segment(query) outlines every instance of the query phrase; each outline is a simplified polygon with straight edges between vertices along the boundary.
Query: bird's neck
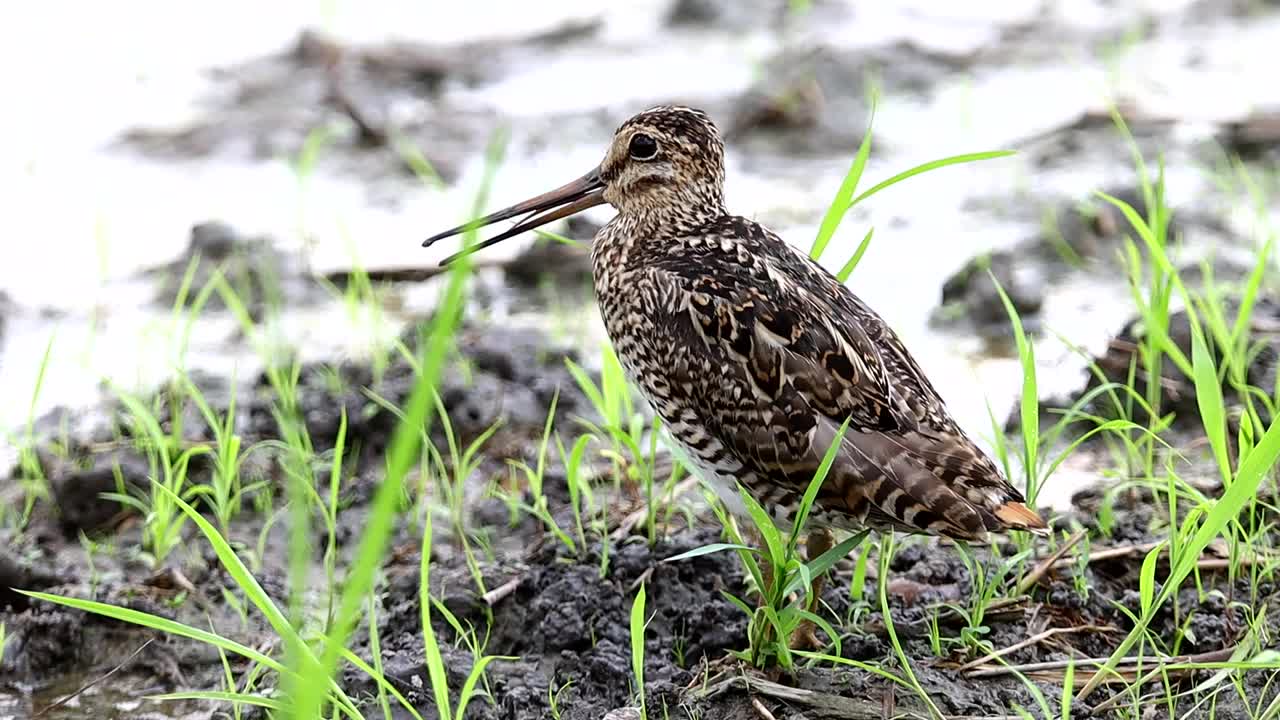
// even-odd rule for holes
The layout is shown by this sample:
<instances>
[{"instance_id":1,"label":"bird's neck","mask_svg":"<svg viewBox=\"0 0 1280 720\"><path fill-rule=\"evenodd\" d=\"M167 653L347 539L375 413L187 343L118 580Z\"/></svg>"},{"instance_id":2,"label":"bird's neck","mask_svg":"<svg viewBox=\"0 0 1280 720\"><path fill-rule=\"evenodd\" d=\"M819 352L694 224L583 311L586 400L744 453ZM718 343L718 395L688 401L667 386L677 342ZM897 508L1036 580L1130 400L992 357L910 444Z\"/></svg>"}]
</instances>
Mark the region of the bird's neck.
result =
<instances>
[{"instance_id":1,"label":"bird's neck","mask_svg":"<svg viewBox=\"0 0 1280 720\"><path fill-rule=\"evenodd\" d=\"M598 293L607 294L620 289L628 272L644 265L646 258L661 257L671 245L681 238L697 234L701 228L728 213L720 194L697 203L658 203L619 208L619 213L602 228L595 237L592 250L593 272Z\"/></svg>"},{"instance_id":2,"label":"bird's neck","mask_svg":"<svg viewBox=\"0 0 1280 720\"><path fill-rule=\"evenodd\" d=\"M701 203L695 206L677 204L636 208L623 208L600 232L596 238L597 249L603 251L620 251L628 255L631 251L668 244L675 239L695 233L700 228L729 213L721 200L715 197L715 202Z\"/></svg>"}]
</instances>

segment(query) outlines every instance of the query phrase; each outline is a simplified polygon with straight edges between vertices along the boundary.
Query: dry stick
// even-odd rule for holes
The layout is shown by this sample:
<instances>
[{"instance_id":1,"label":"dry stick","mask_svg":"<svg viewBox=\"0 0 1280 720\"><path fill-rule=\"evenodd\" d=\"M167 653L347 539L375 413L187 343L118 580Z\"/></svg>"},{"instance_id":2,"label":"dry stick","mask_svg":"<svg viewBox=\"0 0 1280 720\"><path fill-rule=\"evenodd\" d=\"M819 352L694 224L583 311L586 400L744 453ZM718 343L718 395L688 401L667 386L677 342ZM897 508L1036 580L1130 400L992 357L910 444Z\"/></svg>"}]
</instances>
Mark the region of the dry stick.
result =
<instances>
[{"instance_id":1,"label":"dry stick","mask_svg":"<svg viewBox=\"0 0 1280 720\"><path fill-rule=\"evenodd\" d=\"M652 576L656 566L651 566L645 569L636 580L629 586L628 594L634 594L641 586L646 584Z\"/></svg>"},{"instance_id":2,"label":"dry stick","mask_svg":"<svg viewBox=\"0 0 1280 720\"><path fill-rule=\"evenodd\" d=\"M761 720L776 720L775 716L763 705L757 697L752 697L751 702L753 708L761 718Z\"/></svg>"},{"instance_id":3,"label":"dry stick","mask_svg":"<svg viewBox=\"0 0 1280 720\"><path fill-rule=\"evenodd\" d=\"M1048 564L1044 561L1030 572L1019 584L1017 596L998 599L990 603L987 610L988 614L1004 610L1022 602L1022 595L1050 569L1068 568L1074 564L1077 560L1060 557L1071 545L1079 542L1076 534L1061 548L1047 559L1053 562ZM1091 564L1101 561L1125 558L1145 554L1156 548L1160 543L1151 542L1123 546L1091 549L1087 562ZM1198 564L1198 568L1204 570L1221 569L1229 566L1226 562L1217 558L1202 558ZM1250 556L1240 558L1239 565L1245 565L1259 562L1264 558ZM1218 550L1211 545L1210 550Z\"/></svg>"},{"instance_id":4,"label":"dry stick","mask_svg":"<svg viewBox=\"0 0 1280 720\"><path fill-rule=\"evenodd\" d=\"M1116 628L1108 626L1085 625L1085 626L1066 628L1051 628L1002 649L994 651L983 657L962 665L958 670L962 672L968 672L988 663L993 660L1000 658L1024 648L1031 646L1055 636L1080 632L1114 632Z\"/></svg>"},{"instance_id":5,"label":"dry stick","mask_svg":"<svg viewBox=\"0 0 1280 720\"><path fill-rule=\"evenodd\" d=\"M492 607L513 593L522 581L522 577L516 577L506 583L491 590L483 594L482 597L487 606Z\"/></svg>"},{"instance_id":6,"label":"dry stick","mask_svg":"<svg viewBox=\"0 0 1280 720\"><path fill-rule=\"evenodd\" d=\"M1145 555L1157 547L1161 543L1151 542L1114 547L1098 548L1091 549L1088 561L1090 564L1101 561L1125 558L1140 555ZM1207 550L1220 557L1227 551L1216 543L1211 543ZM1241 557L1240 563L1254 563L1260 561L1264 558L1254 555ZM1057 566L1069 566L1074 560L1059 560ZM1212 566L1213 558L1202 559L1201 563L1208 563Z\"/></svg>"},{"instance_id":7,"label":"dry stick","mask_svg":"<svg viewBox=\"0 0 1280 720\"><path fill-rule=\"evenodd\" d=\"M1086 535L1086 531L1082 529L1074 534L1060 547L1053 553L1043 560L1018 583L1016 595L1024 595L1068 552L1083 540Z\"/></svg>"},{"instance_id":8,"label":"dry stick","mask_svg":"<svg viewBox=\"0 0 1280 720\"><path fill-rule=\"evenodd\" d=\"M1106 560L1119 559L1140 555L1144 556L1162 543L1150 542L1114 547L1095 548L1090 551L1089 560L1090 564Z\"/></svg>"},{"instance_id":9,"label":"dry stick","mask_svg":"<svg viewBox=\"0 0 1280 720\"><path fill-rule=\"evenodd\" d=\"M1197 662L1201 663L1224 662L1230 661L1240 648L1239 644L1230 648L1203 654ZM1118 693L1092 708L1095 715L1122 701L1124 693ZM1162 667L1158 666L1136 680L1134 684L1140 686L1156 678L1156 675L1162 671ZM1196 668L1188 668L1185 670L1193 670Z\"/></svg>"},{"instance_id":10,"label":"dry stick","mask_svg":"<svg viewBox=\"0 0 1280 720\"><path fill-rule=\"evenodd\" d=\"M1230 658L1235 651L1235 647L1198 654L1155 658L1140 656L1133 656L1122 659L1117 665L1116 672L1135 672L1137 667L1143 666L1154 667L1174 665L1222 662ZM1101 667L1107 663L1108 657L1079 659L1010 665L977 670L970 673L970 677L989 677L1007 675L1015 672L1026 673L1064 669L1069 665L1079 666L1089 665ZM1077 676L1077 680L1083 682L1089 678Z\"/></svg>"},{"instance_id":11,"label":"dry stick","mask_svg":"<svg viewBox=\"0 0 1280 720\"><path fill-rule=\"evenodd\" d=\"M33 720L44 716L53 710L68 703L94 686L108 679L128 664L153 642L154 637L146 641L126 659L102 676L81 687L74 692L45 707L32 716Z\"/></svg>"},{"instance_id":12,"label":"dry stick","mask_svg":"<svg viewBox=\"0 0 1280 720\"><path fill-rule=\"evenodd\" d=\"M381 283L408 283L421 282L449 272L451 268L430 266L426 267L414 266L367 269L363 274L370 282ZM356 270L340 270L325 273L322 278L340 288L345 288L356 274ZM499 260L483 258L472 260L472 269L489 268L505 268L515 264L516 258Z\"/></svg>"},{"instance_id":13,"label":"dry stick","mask_svg":"<svg viewBox=\"0 0 1280 720\"><path fill-rule=\"evenodd\" d=\"M809 718L832 720L883 720L883 707L881 703L827 694L783 685L760 678L742 675L736 675L711 685L698 693L698 697L709 698L738 687L747 692L763 695L784 702L804 705L814 712L806 714ZM914 705L911 710L912 714L924 717Z\"/></svg>"}]
</instances>

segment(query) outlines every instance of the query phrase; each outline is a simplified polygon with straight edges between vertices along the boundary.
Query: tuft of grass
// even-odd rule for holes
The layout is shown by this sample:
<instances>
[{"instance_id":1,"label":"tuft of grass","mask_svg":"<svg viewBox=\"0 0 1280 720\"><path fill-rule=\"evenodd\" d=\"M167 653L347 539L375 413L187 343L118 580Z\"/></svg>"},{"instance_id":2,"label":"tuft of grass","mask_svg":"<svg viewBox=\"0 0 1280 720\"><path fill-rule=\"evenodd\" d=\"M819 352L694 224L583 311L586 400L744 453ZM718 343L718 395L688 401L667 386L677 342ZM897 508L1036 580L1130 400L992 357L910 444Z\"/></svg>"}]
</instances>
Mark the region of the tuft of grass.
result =
<instances>
[{"instance_id":1,"label":"tuft of grass","mask_svg":"<svg viewBox=\"0 0 1280 720\"><path fill-rule=\"evenodd\" d=\"M566 365L579 387L592 404L600 420L596 422L578 418L583 427L604 446L602 452L612 467L617 491L624 480L631 486L638 488L644 500L645 516L644 520L645 536L651 546L659 540L659 516L669 519L672 508L672 493L683 472L683 465L675 462L665 478L658 478L658 445L662 430L661 420L656 418L646 423L643 415L637 411L634 394L627 381L623 367L611 347L602 347L600 382L596 383L582 367L566 358Z\"/></svg>"},{"instance_id":2,"label":"tuft of grass","mask_svg":"<svg viewBox=\"0 0 1280 720\"><path fill-rule=\"evenodd\" d=\"M512 660L516 658L501 658L493 656L477 656L459 692L456 704L451 703L444 661L431 621L430 610L434 602L430 594L429 585L431 546L431 522L428 514L420 550L420 572L419 599L425 659L433 697L439 718L444 719L462 720L470 704L477 696L478 684L483 678L486 667L495 660L502 659Z\"/></svg>"},{"instance_id":3,"label":"tuft of grass","mask_svg":"<svg viewBox=\"0 0 1280 720\"><path fill-rule=\"evenodd\" d=\"M723 591L724 596L750 617L748 632L749 649L738 655L758 667L768 667L775 664L789 672L796 664L789 644L792 634L807 620L823 630L835 645L837 655L840 647L840 635L830 623L810 610L818 600L810 596L813 580L825 574L836 562L854 549L866 536L866 532L853 535L821 555L806 562L800 559L798 544L818 491L825 480L842 444L848 425L847 421L841 428L806 489L789 533L779 529L772 517L746 489L740 486L739 492L755 530L761 539L761 548L757 550L743 543L732 523L721 507L713 504L713 508L735 542L710 544L669 558L664 562L672 562L726 550L736 550L761 596L761 604L754 610L743 600Z\"/></svg>"},{"instance_id":4,"label":"tuft of grass","mask_svg":"<svg viewBox=\"0 0 1280 720\"><path fill-rule=\"evenodd\" d=\"M19 446L19 470L23 488L23 503L22 510L17 520L18 529L24 529L29 522L36 503L52 497L52 492L36 451L37 441L35 434L35 413L56 339L56 334L51 334L44 351L36 376L28 409L25 438Z\"/></svg>"},{"instance_id":5,"label":"tuft of grass","mask_svg":"<svg viewBox=\"0 0 1280 720\"><path fill-rule=\"evenodd\" d=\"M1190 292L1170 258L1168 236L1169 212L1163 198L1163 171L1151 182L1135 150L1149 217L1143 218L1131 205L1100 192L1100 196L1121 211L1140 242L1127 245L1128 265L1136 286L1139 269L1149 264L1149 292L1146 298L1134 293L1146 330L1140 355L1148 378L1147 407L1159 408L1161 367L1166 359L1193 382L1199 415L1224 492L1217 498L1208 498L1177 477L1168 463L1164 469L1169 525L1168 539L1144 558L1139 579L1140 608L1129 612L1133 627L1103 665L1086 682L1074 699L1078 703L1088 698L1103 681L1114 675L1118 663L1136 646L1160 642L1149 631L1156 614L1176 596L1195 571L1203 550L1219 536L1226 541L1235 561L1257 536L1256 512L1258 488L1280 459L1280 420L1265 424L1256 407L1246 402L1236 455L1232 459L1226 432L1229 412L1222 391L1222 378L1241 371L1221 368L1219 364L1247 367L1248 358L1240 353L1241 344L1227 333L1222 300L1211 292L1206 296ZM1169 307L1174 296L1182 301L1190 327L1191 355L1188 359L1169 334ZM1249 282L1237 316L1237 327L1244 328L1259 283ZM1143 458L1146 479L1158 477L1150 450ZM1160 581L1157 560L1163 552L1168 558L1168 574ZM1181 497L1191 501L1191 507L1185 509L1178 504ZM1240 518L1249 518L1247 527Z\"/></svg>"},{"instance_id":6,"label":"tuft of grass","mask_svg":"<svg viewBox=\"0 0 1280 720\"><path fill-rule=\"evenodd\" d=\"M143 543L155 565L163 564L171 551L180 545L187 518L181 511L181 504L174 500L189 501L201 493L187 482L191 459L209 453L207 446L199 445L183 448L181 423L175 420L169 433L164 431L155 412L134 395L118 390L117 395L126 411L134 446L147 457L150 477L155 479L150 486L150 492L135 492L123 487L117 470L117 493L103 493L103 498L134 508L143 516Z\"/></svg>"}]
</instances>

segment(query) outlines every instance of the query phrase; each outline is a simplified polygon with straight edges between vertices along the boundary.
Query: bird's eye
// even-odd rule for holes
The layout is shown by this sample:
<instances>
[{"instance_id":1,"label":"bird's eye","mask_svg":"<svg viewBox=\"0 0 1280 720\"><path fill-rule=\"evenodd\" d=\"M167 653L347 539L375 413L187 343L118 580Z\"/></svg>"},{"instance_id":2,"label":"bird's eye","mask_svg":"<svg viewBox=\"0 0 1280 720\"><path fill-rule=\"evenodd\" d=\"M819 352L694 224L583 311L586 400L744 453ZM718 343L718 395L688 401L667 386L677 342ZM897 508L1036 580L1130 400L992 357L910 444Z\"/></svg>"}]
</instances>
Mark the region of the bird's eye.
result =
<instances>
[{"instance_id":1,"label":"bird's eye","mask_svg":"<svg viewBox=\"0 0 1280 720\"><path fill-rule=\"evenodd\" d=\"M638 133L631 138L629 146L629 153L632 159L643 161L652 159L657 155L658 149L658 144L654 138L644 133Z\"/></svg>"}]
</instances>

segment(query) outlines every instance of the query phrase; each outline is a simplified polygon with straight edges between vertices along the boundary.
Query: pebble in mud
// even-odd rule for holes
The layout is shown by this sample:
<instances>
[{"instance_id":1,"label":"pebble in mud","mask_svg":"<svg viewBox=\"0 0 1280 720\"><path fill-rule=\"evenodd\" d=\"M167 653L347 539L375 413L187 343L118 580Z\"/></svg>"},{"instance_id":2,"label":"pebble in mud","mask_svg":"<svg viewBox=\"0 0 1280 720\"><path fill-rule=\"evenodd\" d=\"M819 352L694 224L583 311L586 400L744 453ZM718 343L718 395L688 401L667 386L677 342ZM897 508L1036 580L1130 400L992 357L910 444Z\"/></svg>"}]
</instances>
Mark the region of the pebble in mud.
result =
<instances>
[{"instance_id":1,"label":"pebble in mud","mask_svg":"<svg viewBox=\"0 0 1280 720\"><path fill-rule=\"evenodd\" d=\"M1246 158L1257 159L1280 159L1280 106L1256 110L1246 117L1236 122L1228 123L1219 136L1219 140L1226 149Z\"/></svg>"},{"instance_id":2,"label":"pebble in mud","mask_svg":"<svg viewBox=\"0 0 1280 720\"><path fill-rule=\"evenodd\" d=\"M744 29L757 29L770 26L782 18L787 13L787 3L782 0L744 0L740 2L727 3L720 0L675 0L666 16L666 22L673 26L711 26Z\"/></svg>"},{"instance_id":3,"label":"pebble in mud","mask_svg":"<svg viewBox=\"0 0 1280 720\"><path fill-rule=\"evenodd\" d=\"M15 590L42 590L67 581L67 579L45 569L39 568L32 563L24 562L11 554L12 550L0 547L0 610L8 609L18 611L27 609L31 599Z\"/></svg>"},{"instance_id":4,"label":"pebble in mud","mask_svg":"<svg viewBox=\"0 0 1280 720\"><path fill-rule=\"evenodd\" d=\"M866 127L851 119L866 118L868 111L868 84L872 77L879 86L907 94L924 93L962 64L955 59L931 55L910 45L900 43L876 48L843 49L826 46L786 48L765 63L759 80L732 102L725 138L731 142L759 139L770 152L797 153L827 153L836 148L858 147Z\"/></svg>"},{"instance_id":5,"label":"pebble in mud","mask_svg":"<svg viewBox=\"0 0 1280 720\"><path fill-rule=\"evenodd\" d=\"M83 449L93 445L110 443L116 436L116 420L119 409L115 403L107 403L97 407L71 409L65 406L55 407L37 418L33 426L33 435L44 444L53 444L70 449Z\"/></svg>"},{"instance_id":6,"label":"pebble in mud","mask_svg":"<svg viewBox=\"0 0 1280 720\"><path fill-rule=\"evenodd\" d=\"M268 307L309 304L325 297L324 290L310 277L303 255L282 250L270 238L246 236L228 223L216 220L198 223L192 227L188 245L184 253L172 262L150 270L148 274L159 279L157 303L170 308L184 289L184 277L194 262L195 270L185 290L188 303L220 273L254 319L261 319ZM221 293L213 292L208 297L205 307L211 310L228 309Z\"/></svg>"},{"instance_id":7,"label":"pebble in mud","mask_svg":"<svg viewBox=\"0 0 1280 720\"><path fill-rule=\"evenodd\" d=\"M1255 388L1275 388L1280 367L1280 299L1269 296L1257 298L1251 314L1252 334L1256 343L1250 352L1250 364L1246 372L1246 381ZM1095 364L1108 382L1128 383L1129 367L1136 362L1140 364L1137 354L1145 336L1141 318L1132 318L1110 343L1102 356L1095 359ZM1176 412L1179 423L1200 428L1195 386L1171 361L1161 367L1161 391L1164 410ZM1192 335L1190 321L1185 311L1176 311L1169 318L1167 335L1188 359L1192 354ZM1091 372L1086 383L1070 402L1099 386L1099 379ZM1223 397L1230 403L1238 403L1237 395L1227 379L1223 381ZM1132 383L1136 392L1143 395L1147 392L1145 373L1139 373ZM1238 311L1239 302L1229 299L1224 304L1227 318L1233 318ZM1093 409L1099 413L1112 412L1105 402L1096 402ZM1222 366L1216 344L1212 349L1217 365ZM1269 419L1265 406L1258 406L1264 420Z\"/></svg>"},{"instance_id":8,"label":"pebble in mud","mask_svg":"<svg viewBox=\"0 0 1280 720\"><path fill-rule=\"evenodd\" d=\"M135 492L148 487L151 469L146 460L128 451L92 454L85 460L87 467L80 467L81 461L47 455L41 459L52 487L60 525L69 537L83 531L91 534L109 530L117 520L130 513L119 502L102 498L102 493L116 493L123 487L124 492Z\"/></svg>"},{"instance_id":9,"label":"pebble in mud","mask_svg":"<svg viewBox=\"0 0 1280 720\"><path fill-rule=\"evenodd\" d=\"M942 289L942 309L938 317L944 321L952 316L962 314L966 320L976 325L992 328L1009 325L1009 316L999 293L1002 288L1020 317L1031 324L1044 303L1044 287L1034 283L1019 270L1017 256L1012 252L998 251L981 258L976 258L945 282Z\"/></svg>"},{"instance_id":10,"label":"pebble in mud","mask_svg":"<svg viewBox=\"0 0 1280 720\"><path fill-rule=\"evenodd\" d=\"M940 302L931 319L933 325L941 327L968 327L987 336L1011 334L1008 314L996 285L1004 289L1022 321L1032 331L1038 330L1039 316L1050 288L1077 271L1090 270L1104 280L1123 282L1123 276L1110 260L1129 234L1128 223L1119 209L1091 195L1083 199L1061 202L1047 208L1048 217L1041 232L1009 249L993 250L972 258L944 281ZM1140 190L1130 187L1107 189L1108 194L1132 206L1145 217L1146 207ZM1171 222L1168 236L1176 238L1181 226Z\"/></svg>"}]
</instances>

